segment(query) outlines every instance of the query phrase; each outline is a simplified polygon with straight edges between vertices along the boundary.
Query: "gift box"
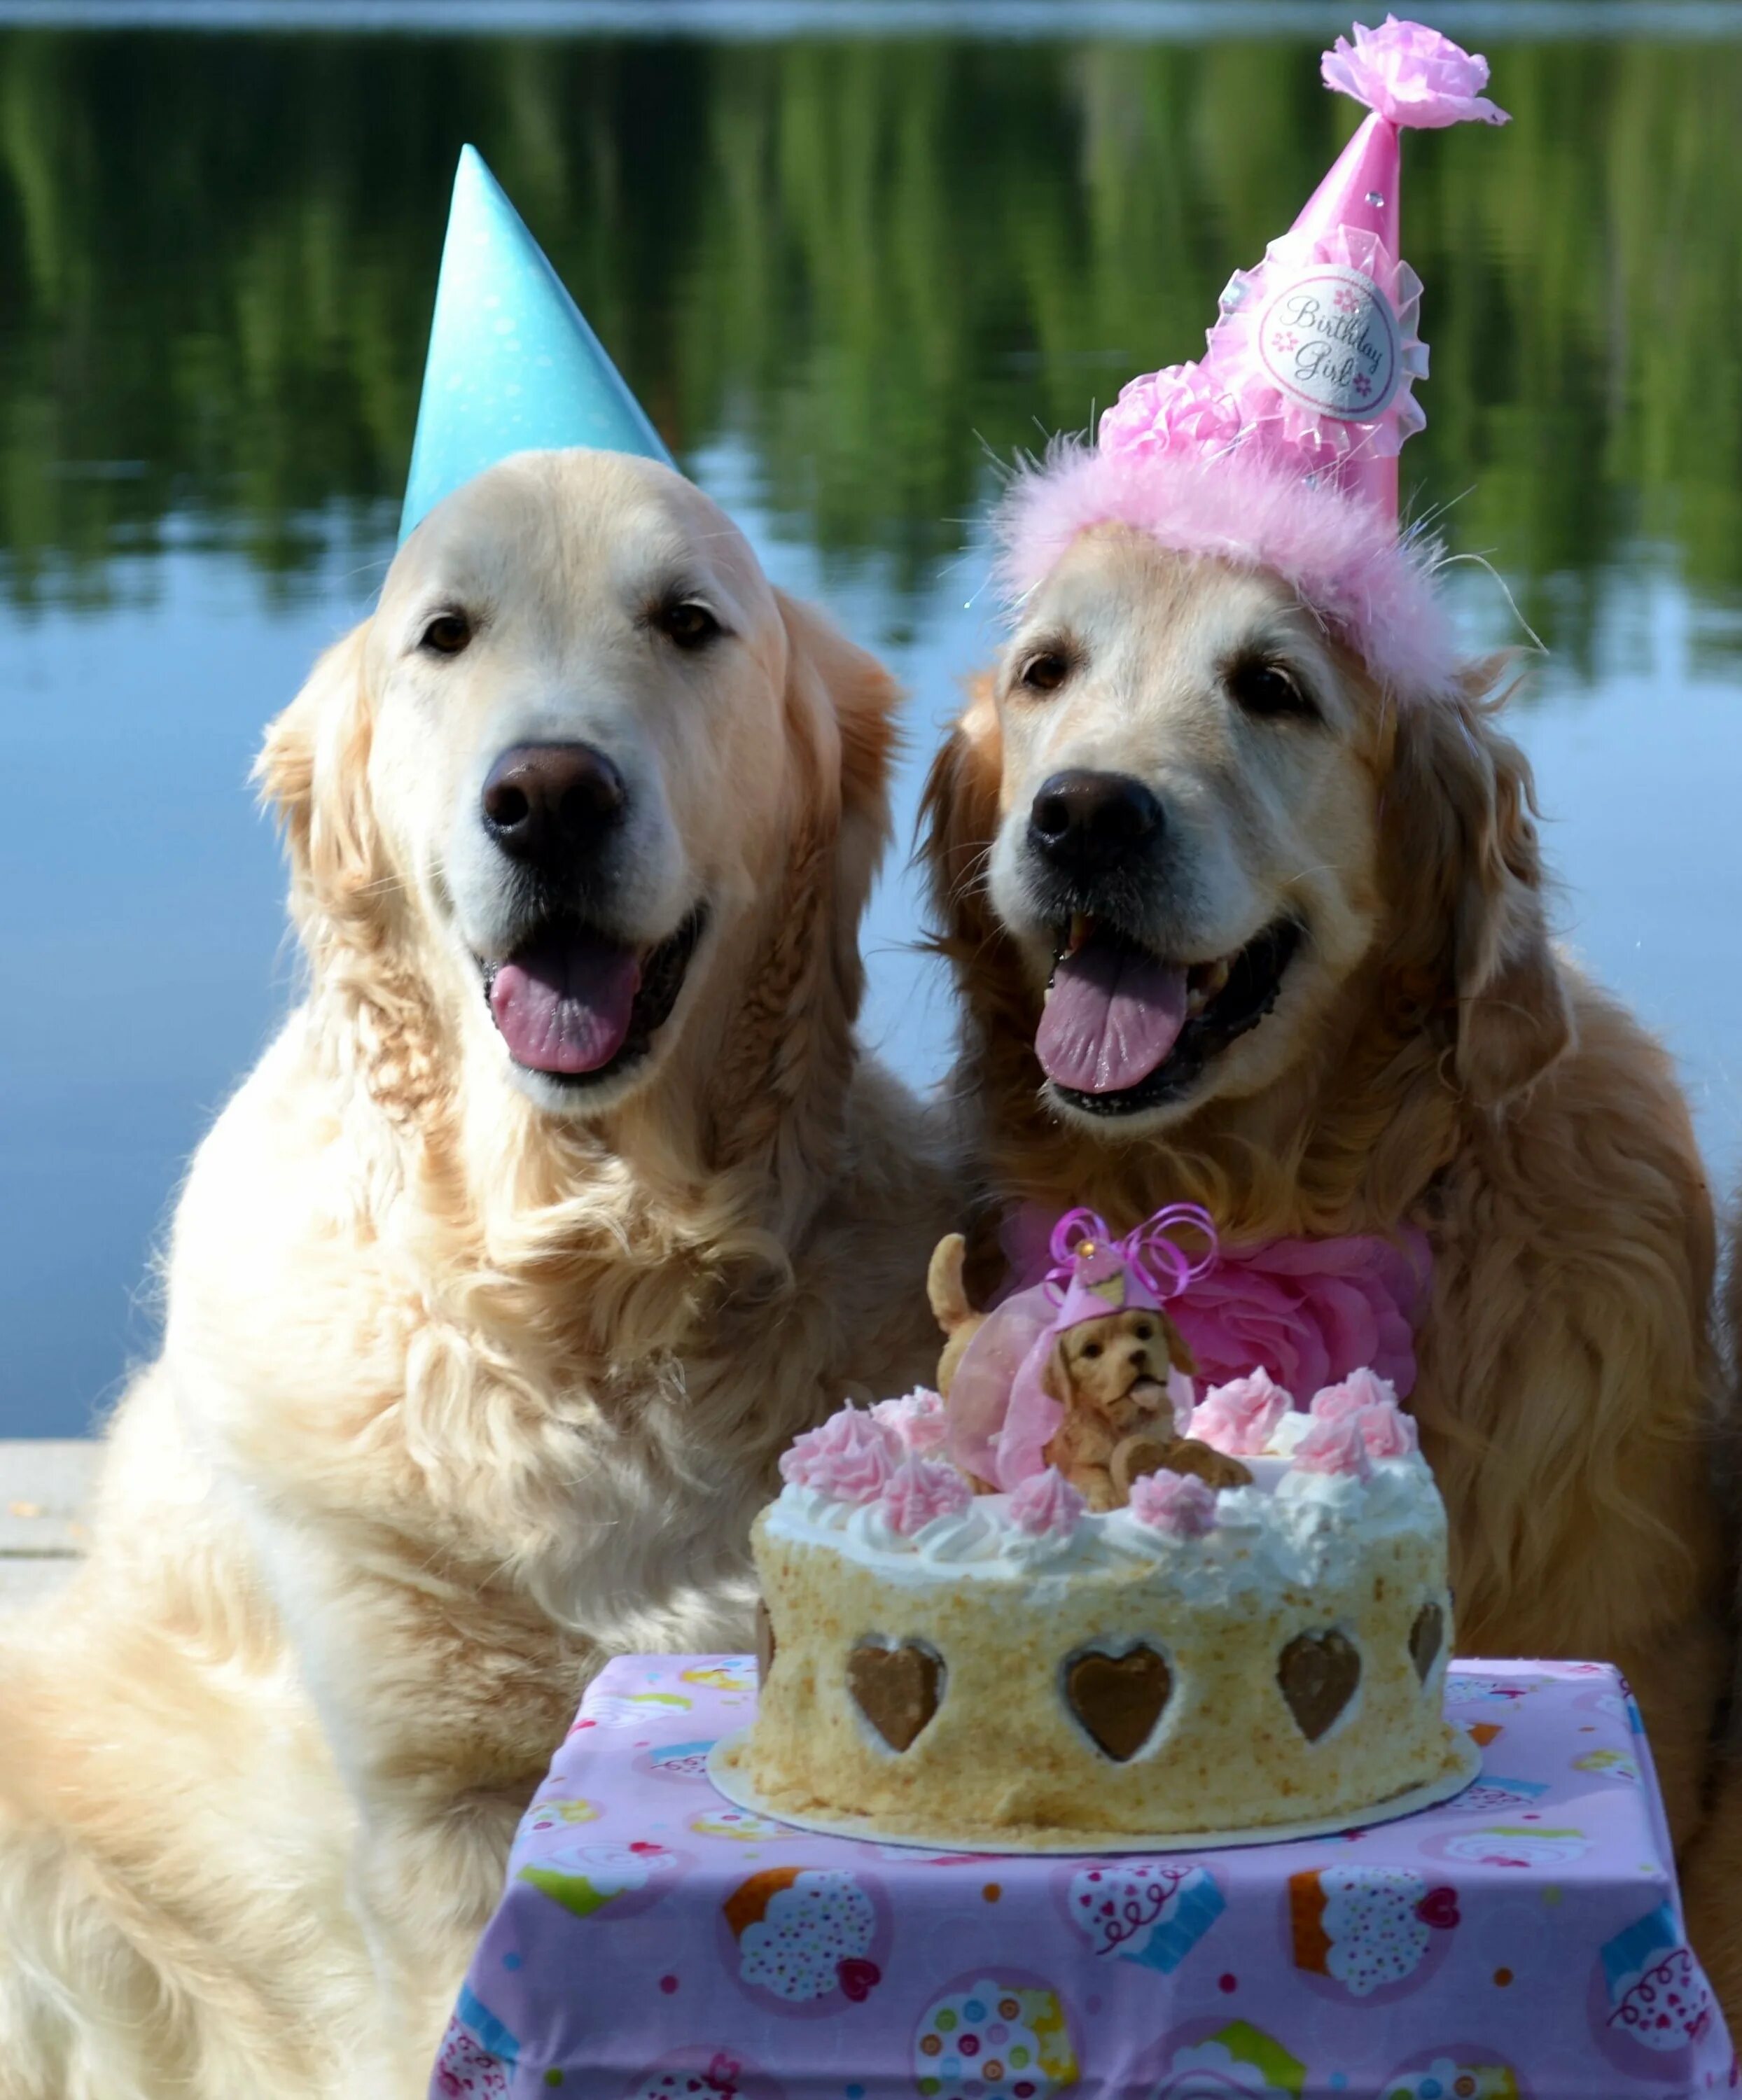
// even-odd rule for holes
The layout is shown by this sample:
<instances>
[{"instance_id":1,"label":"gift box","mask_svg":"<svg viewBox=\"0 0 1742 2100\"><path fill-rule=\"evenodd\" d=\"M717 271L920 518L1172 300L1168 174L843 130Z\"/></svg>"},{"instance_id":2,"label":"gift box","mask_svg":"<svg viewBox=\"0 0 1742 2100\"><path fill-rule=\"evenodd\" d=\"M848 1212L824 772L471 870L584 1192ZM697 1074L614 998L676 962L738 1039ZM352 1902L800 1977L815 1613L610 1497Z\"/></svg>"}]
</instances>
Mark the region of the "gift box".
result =
<instances>
[{"instance_id":1,"label":"gift box","mask_svg":"<svg viewBox=\"0 0 1742 2100\"><path fill-rule=\"evenodd\" d=\"M707 1777L710 1748L754 1718L756 1674L749 1657L620 1657L598 1677L516 1837L501 1905L482 1939L434 2072L431 2095L626 2100L1048 2100L1068 2089L1137 2100L1603 2100L1733 2091L1739 2075L1722 2018L1684 1934L1667 1832L1637 1709L1612 1667L1561 1663L1453 1665L1447 1683L1448 1715L1482 1750L1481 1776L1457 1798L1401 1821L1301 1842L1078 1857L951 1853L806 1834L726 1802Z\"/></svg>"}]
</instances>

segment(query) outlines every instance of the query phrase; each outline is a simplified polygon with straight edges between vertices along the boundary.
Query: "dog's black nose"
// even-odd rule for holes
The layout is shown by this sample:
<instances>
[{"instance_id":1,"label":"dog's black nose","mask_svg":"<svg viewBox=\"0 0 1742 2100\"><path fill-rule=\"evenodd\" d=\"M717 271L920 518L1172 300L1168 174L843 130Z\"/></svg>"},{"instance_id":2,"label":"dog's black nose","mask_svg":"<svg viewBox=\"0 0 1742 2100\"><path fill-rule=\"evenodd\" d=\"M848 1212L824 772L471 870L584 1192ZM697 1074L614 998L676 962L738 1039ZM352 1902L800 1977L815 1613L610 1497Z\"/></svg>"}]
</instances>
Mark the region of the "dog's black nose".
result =
<instances>
[{"instance_id":1,"label":"dog's black nose","mask_svg":"<svg viewBox=\"0 0 1742 2100\"><path fill-rule=\"evenodd\" d=\"M482 791L481 811L484 828L505 853L515 860L554 871L574 865L597 849L621 822L627 804L626 788L617 768L604 753L585 743L523 744L502 752L491 769Z\"/></svg>"},{"instance_id":2,"label":"dog's black nose","mask_svg":"<svg viewBox=\"0 0 1742 2100\"><path fill-rule=\"evenodd\" d=\"M1032 801L1028 830L1032 845L1050 862L1067 874L1089 877L1116 867L1156 842L1163 824L1163 810L1156 796L1140 781L1126 774L1072 769L1054 774L1041 785Z\"/></svg>"}]
</instances>

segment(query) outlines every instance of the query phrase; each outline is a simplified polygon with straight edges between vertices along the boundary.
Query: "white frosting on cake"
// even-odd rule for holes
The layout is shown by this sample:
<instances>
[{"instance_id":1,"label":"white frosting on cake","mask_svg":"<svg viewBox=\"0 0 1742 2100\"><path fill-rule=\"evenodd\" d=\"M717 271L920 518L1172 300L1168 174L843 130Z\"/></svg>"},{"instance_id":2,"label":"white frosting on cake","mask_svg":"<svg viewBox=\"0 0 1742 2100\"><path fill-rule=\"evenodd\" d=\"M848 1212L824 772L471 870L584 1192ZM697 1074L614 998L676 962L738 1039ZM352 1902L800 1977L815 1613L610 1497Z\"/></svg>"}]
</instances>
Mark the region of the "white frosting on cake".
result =
<instances>
[{"instance_id":1,"label":"white frosting on cake","mask_svg":"<svg viewBox=\"0 0 1742 2100\"><path fill-rule=\"evenodd\" d=\"M1165 1572L1186 1599L1336 1586L1353 1579L1377 1542L1401 1533L1430 1539L1444 1535L1444 1510L1421 1455L1375 1461L1368 1477L1309 1472L1275 1454L1247 1461L1255 1480L1217 1495L1215 1528L1203 1537L1177 1538L1142 1522L1128 1509L1083 1515L1071 1530L1031 1534L1010 1520L1007 1494L979 1495L962 1515L940 1518L909 1537L895 1531L876 1502L855 1505L812 1488L788 1485L763 1520L772 1536L794 1545L825 1545L887 1582L934 1582L943 1571L978 1581L1022 1582L1036 1576ZM1307 1417L1287 1417L1276 1441L1293 1443Z\"/></svg>"}]
</instances>

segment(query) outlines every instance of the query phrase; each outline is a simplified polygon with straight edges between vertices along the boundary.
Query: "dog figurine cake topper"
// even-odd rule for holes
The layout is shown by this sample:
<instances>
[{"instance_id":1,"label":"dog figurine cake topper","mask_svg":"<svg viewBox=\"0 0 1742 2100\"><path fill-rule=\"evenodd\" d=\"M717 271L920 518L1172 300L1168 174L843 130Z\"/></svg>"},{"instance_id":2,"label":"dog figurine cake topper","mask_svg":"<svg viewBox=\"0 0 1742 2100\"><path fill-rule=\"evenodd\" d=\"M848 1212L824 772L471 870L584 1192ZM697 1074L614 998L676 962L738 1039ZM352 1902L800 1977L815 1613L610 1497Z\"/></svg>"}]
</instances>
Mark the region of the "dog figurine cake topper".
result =
<instances>
[{"instance_id":1,"label":"dog figurine cake topper","mask_svg":"<svg viewBox=\"0 0 1742 2100\"><path fill-rule=\"evenodd\" d=\"M1079 1207L1059 1219L1050 1234L1051 1266L1040 1288L1023 1291L986 1317L972 1313L962 1286L962 1241L953 1234L935 1251L930 1279L933 1306L948 1336L938 1377L949 1410L951 1452L961 1468L989 1488L1009 1489L1051 1465L1098 1511L1124 1506L1133 1480L1161 1469L1195 1475L1217 1488L1244 1484L1248 1469L1185 1433L1193 1401L1194 1355L1167 1308L1216 1265L1218 1241L1209 1215L1196 1204L1170 1205L1121 1238L1093 1211Z\"/></svg>"}]
</instances>

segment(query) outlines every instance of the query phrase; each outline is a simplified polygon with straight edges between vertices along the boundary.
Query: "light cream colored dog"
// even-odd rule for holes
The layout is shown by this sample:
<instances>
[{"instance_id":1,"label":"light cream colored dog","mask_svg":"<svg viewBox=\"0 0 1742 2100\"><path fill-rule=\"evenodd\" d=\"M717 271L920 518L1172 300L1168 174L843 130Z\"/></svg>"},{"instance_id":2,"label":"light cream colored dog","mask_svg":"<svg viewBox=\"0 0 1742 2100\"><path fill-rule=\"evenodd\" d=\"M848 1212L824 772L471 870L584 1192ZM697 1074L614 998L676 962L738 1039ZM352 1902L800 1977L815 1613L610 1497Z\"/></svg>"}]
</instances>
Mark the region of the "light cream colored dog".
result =
<instances>
[{"instance_id":1,"label":"light cream colored dog","mask_svg":"<svg viewBox=\"0 0 1742 2100\"><path fill-rule=\"evenodd\" d=\"M1687 1112L1666 1056L1626 1014L1557 955L1546 933L1528 767L1480 699L1494 667L1471 666L1469 699L1388 700L1275 578L1176 555L1124 527L1084 533L1024 604L1019 629L940 755L929 785L930 855L967 1021L956 1094L975 1112L988 1198L1092 1206L1121 1230L1174 1200L1205 1203L1234 1248L1284 1236L1426 1230L1435 1264L1412 1405L1450 1511L1461 1652L1613 1658L1641 1698L1678 1838L1693 1829L1725 1654L1722 1553L1712 1478L1707 1311L1714 1242L1709 1198Z\"/></svg>"},{"instance_id":2,"label":"light cream colored dog","mask_svg":"<svg viewBox=\"0 0 1742 2100\"><path fill-rule=\"evenodd\" d=\"M431 514L395 560L374 616L329 653L268 737L259 771L286 827L309 995L201 1147L175 1220L164 1353L126 1395L111 1435L88 1567L57 1610L13 1631L0 1658L0 2088L6 2100L370 2100L423 2092L448 2005L497 1892L510 1835L598 1660L610 1650L749 1645L748 1528L785 1441L856 1387L894 1392L925 1376L936 1350L922 1281L950 1200L931 1132L894 1083L856 1053L857 922L884 836L892 688L874 663L772 590L729 520L669 470L605 454L533 454L490 471Z\"/></svg>"}]
</instances>

